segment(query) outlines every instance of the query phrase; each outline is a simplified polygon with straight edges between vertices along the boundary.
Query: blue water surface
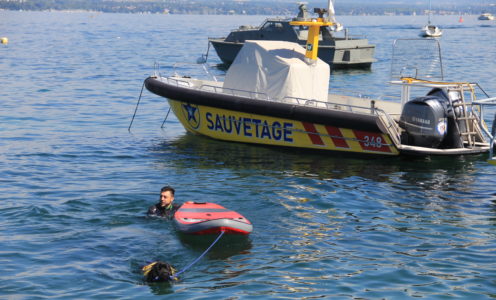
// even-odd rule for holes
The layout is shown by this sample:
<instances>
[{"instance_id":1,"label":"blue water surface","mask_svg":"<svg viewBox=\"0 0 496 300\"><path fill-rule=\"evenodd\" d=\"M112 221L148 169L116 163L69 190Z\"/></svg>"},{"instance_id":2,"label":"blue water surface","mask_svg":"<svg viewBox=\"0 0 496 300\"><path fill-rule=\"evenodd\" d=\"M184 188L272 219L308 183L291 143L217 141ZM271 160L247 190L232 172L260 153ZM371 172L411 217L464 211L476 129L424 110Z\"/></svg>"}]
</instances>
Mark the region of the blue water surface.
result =
<instances>
[{"instance_id":1,"label":"blue water surface","mask_svg":"<svg viewBox=\"0 0 496 300\"><path fill-rule=\"evenodd\" d=\"M188 134L171 114L162 130L161 126L169 105L164 100L145 91L130 134L128 128L144 79L153 72L155 62L163 73L172 72L173 63L193 62L207 50L207 37L223 36L240 25L258 25L265 17L257 16L140 15L55 12L0 12L0 37L8 37L9 43L0 46L0 299L145 299L163 295L192 299L326 298L339 299L444 299L448 298L485 299L496 298L496 168L485 162L486 155L440 158L367 158L222 142ZM158 190L167 183L177 188L176 201L213 201L244 214L254 225L254 232L246 239L223 237L200 262L187 271L176 284L144 284L139 267L154 259L166 260L180 270L200 255L213 239L180 236L167 221L145 217L145 210L158 199ZM483 23L474 16L464 16L464 23L458 23L458 16L434 17L445 32L441 40L446 77L452 80L477 81L491 96L496 96L494 76L496 67L496 23ZM333 71L330 86L377 95L396 89L384 85L389 75L392 42L398 38L416 38L426 17L340 17L352 34L365 35L376 47L376 62L370 71ZM220 62L212 50L209 61L215 64ZM487 122L492 123L493 110L486 114ZM224 70L214 69L214 73L221 76ZM190 66L179 65L186 72Z\"/></svg>"}]
</instances>

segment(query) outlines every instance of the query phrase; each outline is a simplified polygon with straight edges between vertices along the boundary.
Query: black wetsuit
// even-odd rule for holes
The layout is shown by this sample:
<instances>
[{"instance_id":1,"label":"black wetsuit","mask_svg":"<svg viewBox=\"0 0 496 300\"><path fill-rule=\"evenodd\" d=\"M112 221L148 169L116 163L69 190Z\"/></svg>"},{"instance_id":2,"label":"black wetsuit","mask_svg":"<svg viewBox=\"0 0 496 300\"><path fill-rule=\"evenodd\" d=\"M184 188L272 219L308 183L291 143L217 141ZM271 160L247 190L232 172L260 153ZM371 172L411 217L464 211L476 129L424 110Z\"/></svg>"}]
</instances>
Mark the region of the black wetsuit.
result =
<instances>
[{"instance_id":1,"label":"black wetsuit","mask_svg":"<svg viewBox=\"0 0 496 300\"><path fill-rule=\"evenodd\" d=\"M176 211L179 209L181 205L173 203L168 209L165 207L161 206L161 203L159 202L148 209L147 215L150 216L158 216L168 218L168 219L172 219Z\"/></svg>"}]
</instances>

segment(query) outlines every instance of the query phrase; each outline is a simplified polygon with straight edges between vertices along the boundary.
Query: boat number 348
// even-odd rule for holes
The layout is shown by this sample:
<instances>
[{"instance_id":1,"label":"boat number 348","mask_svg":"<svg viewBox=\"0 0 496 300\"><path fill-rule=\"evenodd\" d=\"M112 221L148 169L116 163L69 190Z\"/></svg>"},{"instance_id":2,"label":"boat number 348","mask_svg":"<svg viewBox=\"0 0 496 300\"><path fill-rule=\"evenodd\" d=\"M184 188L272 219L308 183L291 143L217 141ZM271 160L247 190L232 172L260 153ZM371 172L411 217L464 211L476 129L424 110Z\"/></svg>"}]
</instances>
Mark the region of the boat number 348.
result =
<instances>
[{"instance_id":1,"label":"boat number 348","mask_svg":"<svg viewBox=\"0 0 496 300\"><path fill-rule=\"evenodd\" d=\"M364 146L369 147L381 148L382 146L382 138L379 136L371 136L365 135L363 138L363 142Z\"/></svg>"}]
</instances>

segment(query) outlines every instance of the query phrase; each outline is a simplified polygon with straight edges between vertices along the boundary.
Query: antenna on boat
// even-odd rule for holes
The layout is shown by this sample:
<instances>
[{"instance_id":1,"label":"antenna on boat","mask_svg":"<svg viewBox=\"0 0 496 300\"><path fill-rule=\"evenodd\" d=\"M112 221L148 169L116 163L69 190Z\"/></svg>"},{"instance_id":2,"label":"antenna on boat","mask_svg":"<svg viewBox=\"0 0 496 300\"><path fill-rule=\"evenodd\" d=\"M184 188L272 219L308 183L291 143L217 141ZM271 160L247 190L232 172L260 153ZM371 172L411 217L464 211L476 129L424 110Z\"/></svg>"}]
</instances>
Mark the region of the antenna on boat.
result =
<instances>
[{"instance_id":1,"label":"antenna on boat","mask_svg":"<svg viewBox=\"0 0 496 300\"><path fill-rule=\"evenodd\" d=\"M319 40L320 27L327 26L331 26L336 24L324 19L323 15L329 11L326 9L318 8L314 8L314 12L320 16L315 19L311 19L292 21L291 20L290 25L303 26L308 26L309 29L308 34L307 42L305 48L306 48L306 52L305 56L308 63L314 63L317 59Z\"/></svg>"},{"instance_id":2,"label":"antenna on boat","mask_svg":"<svg viewBox=\"0 0 496 300\"><path fill-rule=\"evenodd\" d=\"M336 31L341 31L343 28L342 24L341 24L337 22L335 17L334 0L328 0L328 7L327 11L328 17L328 21L333 23L333 30Z\"/></svg>"},{"instance_id":3,"label":"antenna on boat","mask_svg":"<svg viewBox=\"0 0 496 300\"><path fill-rule=\"evenodd\" d=\"M431 22L431 15L432 11L431 6L431 0L429 0L429 6L428 19L428 23L430 26Z\"/></svg>"},{"instance_id":4,"label":"antenna on boat","mask_svg":"<svg viewBox=\"0 0 496 300\"><path fill-rule=\"evenodd\" d=\"M333 4L333 0L328 0L328 7L327 11L328 15L328 21L335 23L337 23L335 17L335 10Z\"/></svg>"}]
</instances>

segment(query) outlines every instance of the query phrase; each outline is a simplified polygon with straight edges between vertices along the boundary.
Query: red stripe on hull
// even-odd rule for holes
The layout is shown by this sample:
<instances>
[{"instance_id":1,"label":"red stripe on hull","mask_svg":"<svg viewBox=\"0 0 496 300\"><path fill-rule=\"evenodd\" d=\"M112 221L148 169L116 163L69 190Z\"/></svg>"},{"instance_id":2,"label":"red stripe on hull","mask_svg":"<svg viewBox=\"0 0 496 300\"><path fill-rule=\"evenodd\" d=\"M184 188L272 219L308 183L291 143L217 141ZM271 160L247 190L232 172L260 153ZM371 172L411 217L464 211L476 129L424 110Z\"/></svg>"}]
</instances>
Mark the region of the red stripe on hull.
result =
<instances>
[{"instance_id":1,"label":"red stripe on hull","mask_svg":"<svg viewBox=\"0 0 496 300\"><path fill-rule=\"evenodd\" d=\"M344 138L339 128L331 126L325 126L326 129L328 134L330 135L332 140L336 147L343 148L350 148L348 144Z\"/></svg>"},{"instance_id":2,"label":"red stripe on hull","mask_svg":"<svg viewBox=\"0 0 496 300\"><path fill-rule=\"evenodd\" d=\"M303 126L304 126L305 130L309 136L311 141L314 145L325 145L322 139L318 133L314 124L305 122L302 122Z\"/></svg>"}]
</instances>

